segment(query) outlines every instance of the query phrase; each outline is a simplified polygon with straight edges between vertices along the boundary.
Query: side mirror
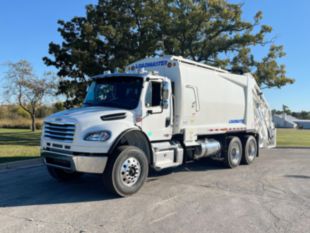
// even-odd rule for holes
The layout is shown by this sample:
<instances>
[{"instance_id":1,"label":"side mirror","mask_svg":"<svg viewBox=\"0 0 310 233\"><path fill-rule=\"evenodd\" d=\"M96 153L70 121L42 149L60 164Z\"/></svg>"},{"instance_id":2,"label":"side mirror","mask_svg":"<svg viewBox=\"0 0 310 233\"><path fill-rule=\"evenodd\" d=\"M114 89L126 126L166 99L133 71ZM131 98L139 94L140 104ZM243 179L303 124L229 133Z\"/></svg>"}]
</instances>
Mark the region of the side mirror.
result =
<instances>
[{"instance_id":1,"label":"side mirror","mask_svg":"<svg viewBox=\"0 0 310 233\"><path fill-rule=\"evenodd\" d=\"M169 95L170 87L169 82L164 81L162 84L162 98L163 102L165 100L169 100Z\"/></svg>"},{"instance_id":2,"label":"side mirror","mask_svg":"<svg viewBox=\"0 0 310 233\"><path fill-rule=\"evenodd\" d=\"M170 87L170 83L165 81L163 81L162 84L162 105L163 109L167 109L169 106L169 101Z\"/></svg>"},{"instance_id":3,"label":"side mirror","mask_svg":"<svg viewBox=\"0 0 310 233\"><path fill-rule=\"evenodd\" d=\"M164 100L163 99L162 104L163 109L168 109L169 105L169 101L168 100Z\"/></svg>"}]
</instances>

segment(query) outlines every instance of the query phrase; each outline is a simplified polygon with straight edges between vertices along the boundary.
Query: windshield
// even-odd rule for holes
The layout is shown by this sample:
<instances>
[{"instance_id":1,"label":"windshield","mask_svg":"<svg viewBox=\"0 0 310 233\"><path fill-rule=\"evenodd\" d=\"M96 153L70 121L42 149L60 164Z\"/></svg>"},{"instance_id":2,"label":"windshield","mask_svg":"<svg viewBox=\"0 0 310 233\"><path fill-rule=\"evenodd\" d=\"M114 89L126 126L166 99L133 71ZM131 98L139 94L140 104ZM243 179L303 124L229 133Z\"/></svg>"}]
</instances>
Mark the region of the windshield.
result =
<instances>
[{"instance_id":1,"label":"windshield","mask_svg":"<svg viewBox=\"0 0 310 233\"><path fill-rule=\"evenodd\" d=\"M84 103L85 106L102 106L129 109L134 109L138 106L143 80L142 78L134 77L110 77L108 78L104 78L95 80L90 86L87 93Z\"/></svg>"}]
</instances>

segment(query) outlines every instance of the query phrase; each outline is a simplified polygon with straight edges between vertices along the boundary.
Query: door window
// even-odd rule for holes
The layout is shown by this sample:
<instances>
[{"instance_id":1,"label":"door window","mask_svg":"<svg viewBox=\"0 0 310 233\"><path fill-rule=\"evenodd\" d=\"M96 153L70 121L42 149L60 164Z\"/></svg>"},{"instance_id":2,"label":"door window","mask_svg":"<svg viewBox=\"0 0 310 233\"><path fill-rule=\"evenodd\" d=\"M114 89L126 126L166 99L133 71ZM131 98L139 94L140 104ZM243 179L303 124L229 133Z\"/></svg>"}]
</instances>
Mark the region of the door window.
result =
<instances>
[{"instance_id":1,"label":"door window","mask_svg":"<svg viewBox=\"0 0 310 233\"><path fill-rule=\"evenodd\" d=\"M148 87L146 95L145 102L146 107L156 107L161 105L161 83L159 82L150 82Z\"/></svg>"}]
</instances>

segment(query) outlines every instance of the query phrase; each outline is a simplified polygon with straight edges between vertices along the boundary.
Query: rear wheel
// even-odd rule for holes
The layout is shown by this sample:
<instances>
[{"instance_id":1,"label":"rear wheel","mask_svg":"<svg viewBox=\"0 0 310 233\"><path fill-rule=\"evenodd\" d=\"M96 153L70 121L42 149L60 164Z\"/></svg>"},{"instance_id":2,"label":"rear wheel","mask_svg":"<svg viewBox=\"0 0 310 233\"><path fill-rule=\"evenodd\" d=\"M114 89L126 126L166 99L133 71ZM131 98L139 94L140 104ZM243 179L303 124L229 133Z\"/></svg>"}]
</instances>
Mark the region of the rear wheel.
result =
<instances>
[{"instance_id":1,"label":"rear wheel","mask_svg":"<svg viewBox=\"0 0 310 233\"><path fill-rule=\"evenodd\" d=\"M120 196L128 196L137 192L141 188L145 181L148 175L148 161L146 156L143 151L136 147L132 146L122 146L117 148L113 156L108 162L107 168L104 173L104 183L107 188L112 192Z\"/></svg>"},{"instance_id":2,"label":"rear wheel","mask_svg":"<svg viewBox=\"0 0 310 233\"><path fill-rule=\"evenodd\" d=\"M255 137L251 136L248 136L246 139L244 147L244 151L243 155L242 160L243 163L248 165L252 163L257 155L258 151L257 141L256 141Z\"/></svg>"},{"instance_id":3,"label":"rear wheel","mask_svg":"<svg viewBox=\"0 0 310 233\"><path fill-rule=\"evenodd\" d=\"M242 158L242 144L239 138L237 137L232 137L230 141L226 152L224 156L224 163L226 167L231 168L237 167L240 163Z\"/></svg>"},{"instance_id":4,"label":"rear wheel","mask_svg":"<svg viewBox=\"0 0 310 233\"><path fill-rule=\"evenodd\" d=\"M67 181L69 181L77 179L82 175L82 173L66 171L66 170L58 168L47 166L47 169L50 175L55 179L62 182Z\"/></svg>"}]
</instances>

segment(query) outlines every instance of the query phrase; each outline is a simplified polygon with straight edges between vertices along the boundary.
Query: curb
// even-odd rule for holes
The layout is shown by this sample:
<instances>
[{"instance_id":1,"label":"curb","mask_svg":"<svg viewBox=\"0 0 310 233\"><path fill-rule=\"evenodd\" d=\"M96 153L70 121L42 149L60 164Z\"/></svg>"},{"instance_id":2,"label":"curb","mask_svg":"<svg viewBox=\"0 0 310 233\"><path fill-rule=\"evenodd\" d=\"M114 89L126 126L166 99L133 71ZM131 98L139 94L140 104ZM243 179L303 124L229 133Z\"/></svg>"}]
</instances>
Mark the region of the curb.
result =
<instances>
[{"instance_id":1,"label":"curb","mask_svg":"<svg viewBox=\"0 0 310 233\"><path fill-rule=\"evenodd\" d=\"M274 149L310 149L310 147L308 146L299 146L301 147L295 146L279 146Z\"/></svg>"},{"instance_id":2,"label":"curb","mask_svg":"<svg viewBox=\"0 0 310 233\"><path fill-rule=\"evenodd\" d=\"M11 169L16 169L28 167L38 166L43 165L43 161L42 158L37 158L35 159L28 159L19 161L11 162L0 164L0 171Z\"/></svg>"}]
</instances>

